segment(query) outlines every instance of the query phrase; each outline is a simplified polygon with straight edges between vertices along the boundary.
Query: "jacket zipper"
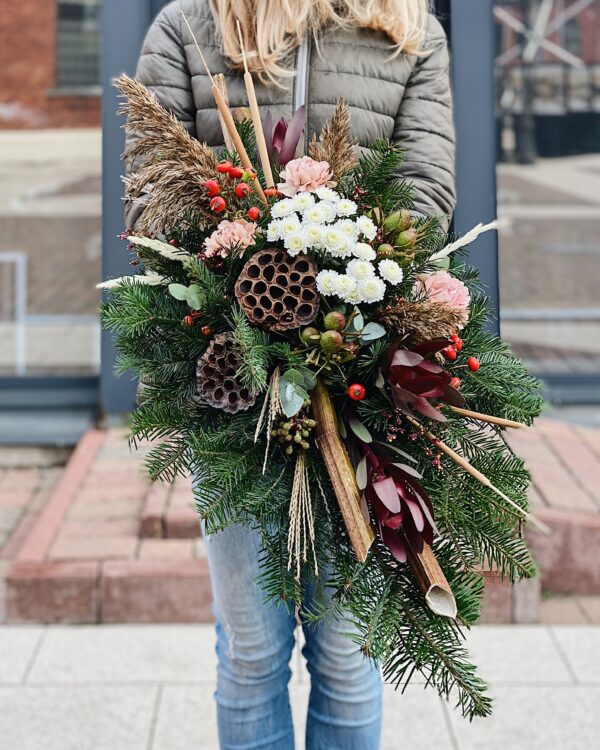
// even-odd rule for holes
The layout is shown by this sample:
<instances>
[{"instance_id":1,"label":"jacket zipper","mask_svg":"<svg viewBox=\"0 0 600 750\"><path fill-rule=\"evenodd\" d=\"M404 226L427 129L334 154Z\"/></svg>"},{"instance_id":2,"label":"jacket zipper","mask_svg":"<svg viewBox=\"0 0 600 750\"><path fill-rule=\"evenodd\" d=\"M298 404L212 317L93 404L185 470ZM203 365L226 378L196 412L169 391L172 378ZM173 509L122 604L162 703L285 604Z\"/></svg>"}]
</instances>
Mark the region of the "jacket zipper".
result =
<instances>
[{"instance_id":1,"label":"jacket zipper","mask_svg":"<svg viewBox=\"0 0 600 750\"><path fill-rule=\"evenodd\" d=\"M308 33L302 41L298 48L297 54L296 73L296 78L294 90L294 111L304 105L306 108L306 120L308 124L308 103L307 101L308 95L309 63L310 55L310 36ZM304 139L304 154L308 145L308 128L305 126Z\"/></svg>"}]
</instances>

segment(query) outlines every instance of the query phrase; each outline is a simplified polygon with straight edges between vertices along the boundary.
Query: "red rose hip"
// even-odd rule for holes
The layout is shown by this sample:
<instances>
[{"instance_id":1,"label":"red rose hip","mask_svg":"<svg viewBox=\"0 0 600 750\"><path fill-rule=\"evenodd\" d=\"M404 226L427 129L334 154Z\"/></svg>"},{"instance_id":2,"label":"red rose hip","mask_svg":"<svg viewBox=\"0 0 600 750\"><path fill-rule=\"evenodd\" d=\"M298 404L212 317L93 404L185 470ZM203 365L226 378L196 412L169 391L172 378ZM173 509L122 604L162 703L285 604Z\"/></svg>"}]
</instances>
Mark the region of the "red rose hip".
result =
<instances>
[{"instance_id":1,"label":"red rose hip","mask_svg":"<svg viewBox=\"0 0 600 750\"><path fill-rule=\"evenodd\" d=\"M255 221L260 217L261 213L258 207L253 206L249 210L248 208L247 214L248 218L252 221Z\"/></svg>"},{"instance_id":2,"label":"red rose hip","mask_svg":"<svg viewBox=\"0 0 600 750\"><path fill-rule=\"evenodd\" d=\"M242 182L237 184L235 188L235 194L238 199L244 199L249 195L251 191L250 186L246 183Z\"/></svg>"},{"instance_id":3,"label":"red rose hip","mask_svg":"<svg viewBox=\"0 0 600 750\"><path fill-rule=\"evenodd\" d=\"M209 179L204 182L204 187L207 191L209 197L213 197L219 194L220 190L220 184L215 180Z\"/></svg>"},{"instance_id":4,"label":"red rose hip","mask_svg":"<svg viewBox=\"0 0 600 750\"><path fill-rule=\"evenodd\" d=\"M210 204L210 209L216 213L220 213L224 211L226 207L226 203L224 199L220 196L216 196L211 199Z\"/></svg>"},{"instance_id":5,"label":"red rose hip","mask_svg":"<svg viewBox=\"0 0 600 750\"><path fill-rule=\"evenodd\" d=\"M217 172L221 174L228 174L233 165L232 165L230 161L223 161L218 164L216 168Z\"/></svg>"},{"instance_id":6,"label":"red rose hip","mask_svg":"<svg viewBox=\"0 0 600 750\"><path fill-rule=\"evenodd\" d=\"M467 359L467 364L469 368L472 372L477 372L480 368L481 365L479 361L476 357L472 356Z\"/></svg>"},{"instance_id":7,"label":"red rose hip","mask_svg":"<svg viewBox=\"0 0 600 750\"><path fill-rule=\"evenodd\" d=\"M348 390L348 394L351 399L355 401L360 401L364 399L366 394L366 388L361 384L356 383L349 386Z\"/></svg>"}]
</instances>

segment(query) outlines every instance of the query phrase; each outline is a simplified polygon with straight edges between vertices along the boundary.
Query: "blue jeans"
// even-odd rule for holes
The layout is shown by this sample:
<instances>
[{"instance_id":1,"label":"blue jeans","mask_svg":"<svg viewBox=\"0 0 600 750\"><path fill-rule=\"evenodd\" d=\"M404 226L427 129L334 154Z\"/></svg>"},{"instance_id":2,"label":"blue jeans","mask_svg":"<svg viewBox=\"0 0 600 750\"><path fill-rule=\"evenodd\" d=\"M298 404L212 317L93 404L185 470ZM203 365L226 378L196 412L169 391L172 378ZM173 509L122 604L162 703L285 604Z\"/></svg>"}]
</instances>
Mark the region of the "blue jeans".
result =
<instances>
[{"instance_id":1,"label":"blue jeans","mask_svg":"<svg viewBox=\"0 0 600 750\"><path fill-rule=\"evenodd\" d=\"M218 664L216 697L219 734L221 750L294 750L294 737L288 689L291 672L289 664L294 644L295 616L283 607L265 602L263 593L256 581L259 571L259 534L245 527L234 526L205 538L212 583L216 623ZM306 728L306 750L378 750L380 745L381 701L382 686L379 672L344 633L352 630L351 622L332 619L314 624L303 624L305 643L303 652L311 678L311 688Z\"/></svg>"}]
</instances>

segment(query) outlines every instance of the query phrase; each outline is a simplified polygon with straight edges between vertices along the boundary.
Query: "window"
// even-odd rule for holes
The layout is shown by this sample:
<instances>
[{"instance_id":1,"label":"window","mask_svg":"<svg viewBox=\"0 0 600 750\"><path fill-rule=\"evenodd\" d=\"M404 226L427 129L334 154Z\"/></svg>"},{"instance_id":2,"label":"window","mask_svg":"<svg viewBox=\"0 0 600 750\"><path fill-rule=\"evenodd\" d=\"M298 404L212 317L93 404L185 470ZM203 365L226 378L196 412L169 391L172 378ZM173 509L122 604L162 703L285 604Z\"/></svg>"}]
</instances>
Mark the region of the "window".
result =
<instances>
[{"instance_id":1,"label":"window","mask_svg":"<svg viewBox=\"0 0 600 750\"><path fill-rule=\"evenodd\" d=\"M58 38L57 61L57 89L79 89L100 86L100 0L58 0L57 7Z\"/></svg>"}]
</instances>

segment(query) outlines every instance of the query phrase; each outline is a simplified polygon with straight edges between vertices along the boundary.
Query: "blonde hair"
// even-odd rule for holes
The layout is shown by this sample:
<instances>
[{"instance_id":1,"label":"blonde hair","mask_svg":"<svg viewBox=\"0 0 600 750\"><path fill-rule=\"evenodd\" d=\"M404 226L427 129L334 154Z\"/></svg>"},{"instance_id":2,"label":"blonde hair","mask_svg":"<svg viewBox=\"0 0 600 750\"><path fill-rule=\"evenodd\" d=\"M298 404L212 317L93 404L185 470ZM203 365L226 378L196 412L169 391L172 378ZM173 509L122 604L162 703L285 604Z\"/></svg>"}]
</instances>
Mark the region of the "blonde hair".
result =
<instances>
[{"instance_id":1,"label":"blonde hair","mask_svg":"<svg viewBox=\"0 0 600 750\"><path fill-rule=\"evenodd\" d=\"M291 50L298 46L307 33L316 36L321 29L334 26L343 28L362 27L384 32L392 41L394 54L404 53L419 54L426 32L428 9L428 0L211 0L214 17L220 30L223 52L234 68L241 68L242 60L237 25L239 19L244 46L248 55L249 68L265 83L276 83L294 72L282 67L281 62Z\"/></svg>"}]
</instances>

